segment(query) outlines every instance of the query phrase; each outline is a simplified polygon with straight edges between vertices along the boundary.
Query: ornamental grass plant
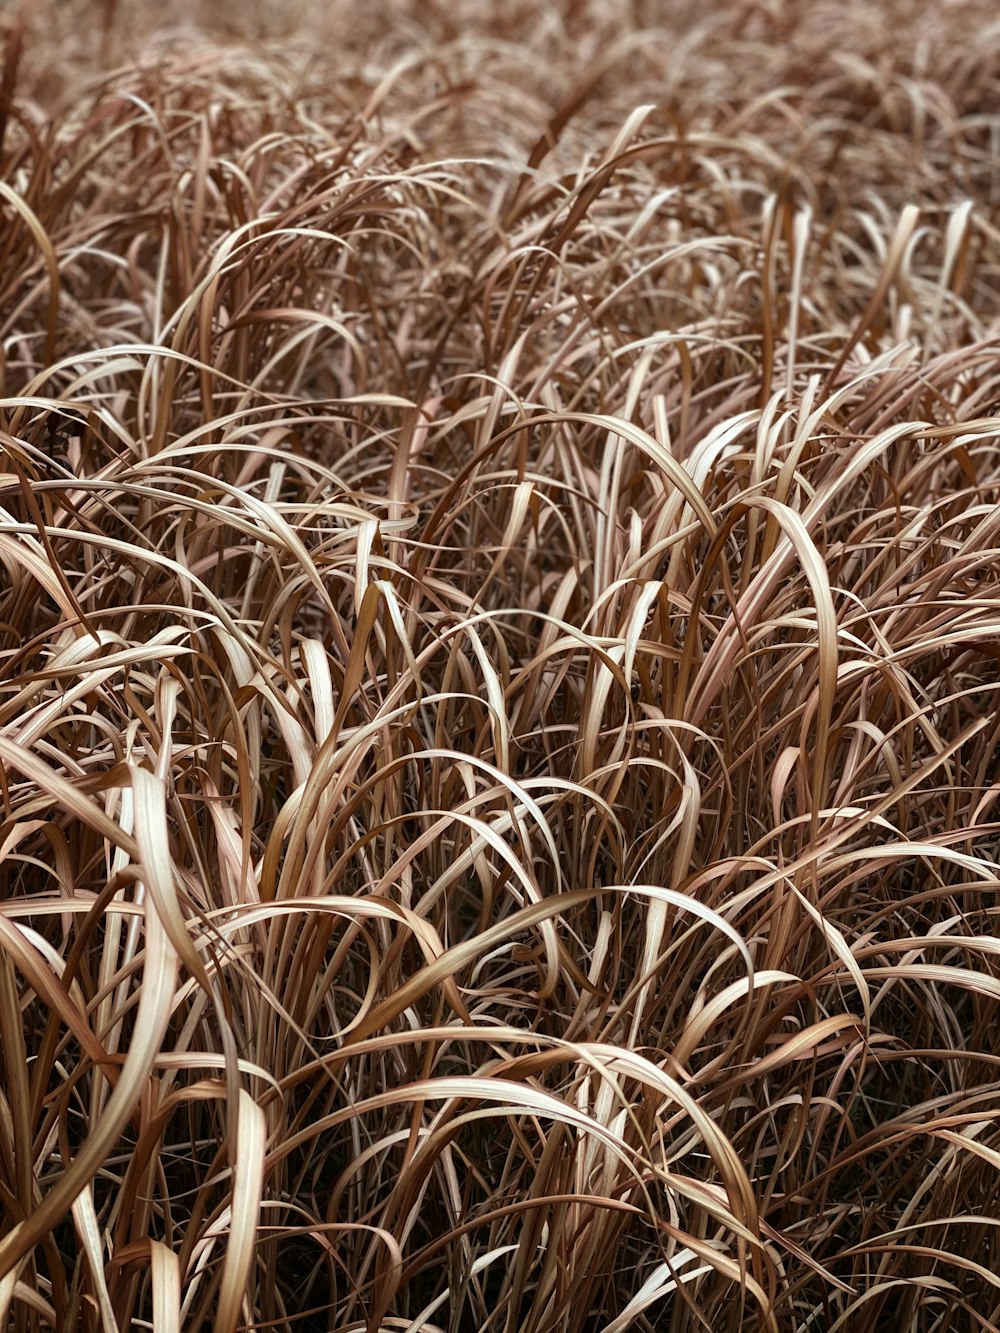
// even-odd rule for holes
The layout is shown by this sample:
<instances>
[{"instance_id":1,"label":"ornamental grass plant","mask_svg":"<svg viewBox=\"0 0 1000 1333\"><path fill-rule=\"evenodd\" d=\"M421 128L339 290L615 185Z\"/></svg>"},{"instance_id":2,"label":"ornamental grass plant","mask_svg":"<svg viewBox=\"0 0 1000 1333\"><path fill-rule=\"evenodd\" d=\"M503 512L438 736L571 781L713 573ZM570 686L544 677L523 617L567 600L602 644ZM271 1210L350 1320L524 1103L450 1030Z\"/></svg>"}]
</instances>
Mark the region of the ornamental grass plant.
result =
<instances>
[{"instance_id":1,"label":"ornamental grass plant","mask_svg":"<svg viewBox=\"0 0 1000 1333\"><path fill-rule=\"evenodd\" d=\"M265 5L42 0L0 13L0 1319L13 1333L311 1333L879 1333L1000 1329L1000 22L978 0L787 0L701 5L633 0L383 0Z\"/></svg>"}]
</instances>

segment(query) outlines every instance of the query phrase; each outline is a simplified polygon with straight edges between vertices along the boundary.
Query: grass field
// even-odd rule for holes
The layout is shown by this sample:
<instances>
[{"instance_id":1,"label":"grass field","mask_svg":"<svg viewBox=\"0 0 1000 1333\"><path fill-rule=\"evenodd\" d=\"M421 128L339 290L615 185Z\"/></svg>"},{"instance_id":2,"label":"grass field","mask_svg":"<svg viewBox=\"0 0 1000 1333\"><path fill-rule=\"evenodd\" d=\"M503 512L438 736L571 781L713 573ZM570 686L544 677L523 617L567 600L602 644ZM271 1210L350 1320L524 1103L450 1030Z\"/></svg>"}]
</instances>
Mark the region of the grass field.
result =
<instances>
[{"instance_id":1,"label":"grass field","mask_svg":"<svg viewBox=\"0 0 1000 1333\"><path fill-rule=\"evenodd\" d=\"M296 0L285 5L40 0L0 11L0 1319L12 1332L303 1333L963 1333L1000 1327L1000 21L986 0L765 0L713 5L651 0Z\"/></svg>"}]
</instances>

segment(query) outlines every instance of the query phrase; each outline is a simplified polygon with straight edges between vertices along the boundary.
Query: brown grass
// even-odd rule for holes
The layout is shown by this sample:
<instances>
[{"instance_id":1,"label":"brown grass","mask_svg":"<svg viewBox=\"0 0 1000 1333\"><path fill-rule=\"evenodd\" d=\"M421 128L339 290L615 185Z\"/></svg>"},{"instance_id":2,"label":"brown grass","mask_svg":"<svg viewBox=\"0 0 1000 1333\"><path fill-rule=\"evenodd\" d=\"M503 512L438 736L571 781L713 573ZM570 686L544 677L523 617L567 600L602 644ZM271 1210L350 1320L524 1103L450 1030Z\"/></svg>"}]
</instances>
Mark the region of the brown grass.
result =
<instances>
[{"instance_id":1,"label":"brown grass","mask_svg":"<svg viewBox=\"0 0 1000 1333\"><path fill-rule=\"evenodd\" d=\"M1000 31L992 4L920 0L704 5L582 1L244 5L46 2L4 13L0 144L0 1323L13 1330L535 1333L1000 1329L1000 679Z\"/></svg>"}]
</instances>

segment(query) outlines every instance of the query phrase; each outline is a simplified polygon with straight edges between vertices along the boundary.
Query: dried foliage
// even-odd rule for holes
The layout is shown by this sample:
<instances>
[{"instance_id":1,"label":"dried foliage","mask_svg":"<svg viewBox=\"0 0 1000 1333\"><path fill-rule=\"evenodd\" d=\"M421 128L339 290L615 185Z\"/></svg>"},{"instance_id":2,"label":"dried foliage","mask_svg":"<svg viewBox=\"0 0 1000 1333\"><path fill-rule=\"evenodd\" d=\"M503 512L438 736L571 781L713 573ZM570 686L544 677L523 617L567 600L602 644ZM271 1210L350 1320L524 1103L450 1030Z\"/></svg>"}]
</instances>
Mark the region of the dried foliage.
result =
<instances>
[{"instance_id":1,"label":"dried foliage","mask_svg":"<svg viewBox=\"0 0 1000 1333\"><path fill-rule=\"evenodd\" d=\"M166 6L76 0L6 11L0 104L0 1323L13 1330L533 1333L957 1330L1000 1327L1000 865L1000 229L1000 30L992 5L932 0L702 4L599 1Z\"/></svg>"}]
</instances>

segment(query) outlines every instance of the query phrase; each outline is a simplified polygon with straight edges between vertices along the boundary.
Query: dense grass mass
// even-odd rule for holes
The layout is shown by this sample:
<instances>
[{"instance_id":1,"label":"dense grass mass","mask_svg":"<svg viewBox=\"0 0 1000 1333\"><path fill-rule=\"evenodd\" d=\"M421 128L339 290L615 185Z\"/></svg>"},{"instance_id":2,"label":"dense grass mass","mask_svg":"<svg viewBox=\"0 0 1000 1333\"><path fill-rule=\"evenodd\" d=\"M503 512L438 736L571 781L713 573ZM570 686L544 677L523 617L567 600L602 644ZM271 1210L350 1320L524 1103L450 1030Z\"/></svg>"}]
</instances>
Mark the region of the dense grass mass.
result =
<instances>
[{"instance_id":1,"label":"dense grass mass","mask_svg":"<svg viewBox=\"0 0 1000 1333\"><path fill-rule=\"evenodd\" d=\"M735 3L429 0L263 6L42 0L0 16L0 1325L13 1330L407 1333L852 1333L1000 1328L1000 272L1000 29L992 3L936 0Z\"/></svg>"}]
</instances>

